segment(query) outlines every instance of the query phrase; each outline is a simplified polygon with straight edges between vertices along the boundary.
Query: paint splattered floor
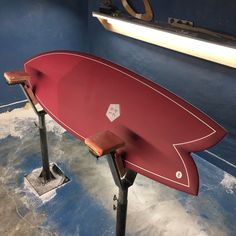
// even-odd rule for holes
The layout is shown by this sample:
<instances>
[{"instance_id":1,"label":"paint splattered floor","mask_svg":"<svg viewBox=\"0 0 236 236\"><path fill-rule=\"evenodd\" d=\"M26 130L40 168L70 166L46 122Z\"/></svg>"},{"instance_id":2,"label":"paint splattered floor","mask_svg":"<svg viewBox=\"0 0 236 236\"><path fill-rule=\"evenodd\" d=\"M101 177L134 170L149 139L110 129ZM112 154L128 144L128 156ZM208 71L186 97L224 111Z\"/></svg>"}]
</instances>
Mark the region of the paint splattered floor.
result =
<instances>
[{"instance_id":1,"label":"paint splattered floor","mask_svg":"<svg viewBox=\"0 0 236 236\"><path fill-rule=\"evenodd\" d=\"M58 235L62 236L75 235L85 236L114 235L116 212L113 211L113 195L117 193L117 189L114 184L105 158L98 161L89 154L88 150L80 141L69 134L48 117L47 122L49 145L50 160L57 163L60 167L72 181L41 199L34 195L24 184L24 175L41 166L38 131L34 124L37 120L32 110L26 107L0 114L0 232L0 236L19 235ZM235 220L236 210L236 179L230 175L196 156L194 157L199 169L201 182L200 193L198 197L189 196L166 187L142 176L138 175L135 184L130 188L127 225L127 235L194 236L235 236L236 228Z\"/></svg>"}]
</instances>

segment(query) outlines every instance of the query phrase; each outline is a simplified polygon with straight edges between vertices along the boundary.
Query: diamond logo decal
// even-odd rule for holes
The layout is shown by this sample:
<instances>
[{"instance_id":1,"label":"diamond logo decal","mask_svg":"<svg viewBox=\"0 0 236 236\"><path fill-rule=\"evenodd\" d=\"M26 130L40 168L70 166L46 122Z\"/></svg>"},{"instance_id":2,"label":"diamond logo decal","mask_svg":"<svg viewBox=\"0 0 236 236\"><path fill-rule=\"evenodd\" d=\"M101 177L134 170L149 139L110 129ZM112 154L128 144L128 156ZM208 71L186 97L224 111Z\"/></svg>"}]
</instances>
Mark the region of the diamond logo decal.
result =
<instances>
[{"instance_id":1,"label":"diamond logo decal","mask_svg":"<svg viewBox=\"0 0 236 236\"><path fill-rule=\"evenodd\" d=\"M111 122L112 122L117 119L120 115L120 105L118 104L110 104L106 113L106 115Z\"/></svg>"}]
</instances>

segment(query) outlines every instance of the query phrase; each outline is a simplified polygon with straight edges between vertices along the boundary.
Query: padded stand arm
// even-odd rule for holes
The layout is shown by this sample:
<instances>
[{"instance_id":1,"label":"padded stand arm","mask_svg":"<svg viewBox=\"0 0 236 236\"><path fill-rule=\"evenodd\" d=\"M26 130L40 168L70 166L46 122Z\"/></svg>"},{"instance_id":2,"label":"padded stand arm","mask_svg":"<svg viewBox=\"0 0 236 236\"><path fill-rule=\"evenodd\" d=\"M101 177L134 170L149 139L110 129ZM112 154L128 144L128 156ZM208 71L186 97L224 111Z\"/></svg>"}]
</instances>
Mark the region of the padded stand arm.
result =
<instances>
[{"instance_id":1,"label":"padded stand arm","mask_svg":"<svg viewBox=\"0 0 236 236\"><path fill-rule=\"evenodd\" d=\"M5 72L4 75L5 78L7 83L10 85L19 84L21 84L28 80L29 80L30 77L29 74L23 71L13 71L11 72Z\"/></svg>"},{"instance_id":2,"label":"padded stand arm","mask_svg":"<svg viewBox=\"0 0 236 236\"><path fill-rule=\"evenodd\" d=\"M4 76L8 85L11 85L20 84L21 87L24 93L33 107L34 110L37 114L37 110L34 105L36 105L38 102L32 90L25 82L29 80L30 79L30 75L27 73L23 71L9 71L11 72L6 72L5 71Z\"/></svg>"},{"instance_id":3,"label":"padded stand arm","mask_svg":"<svg viewBox=\"0 0 236 236\"><path fill-rule=\"evenodd\" d=\"M124 146L124 141L121 139L116 135L110 131L105 131L96 134L90 137L85 140L85 143L89 148L92 153L97 156L100 157L107 154L114 152L119 148L123 146Z\"/></svg>"}]
</instances>

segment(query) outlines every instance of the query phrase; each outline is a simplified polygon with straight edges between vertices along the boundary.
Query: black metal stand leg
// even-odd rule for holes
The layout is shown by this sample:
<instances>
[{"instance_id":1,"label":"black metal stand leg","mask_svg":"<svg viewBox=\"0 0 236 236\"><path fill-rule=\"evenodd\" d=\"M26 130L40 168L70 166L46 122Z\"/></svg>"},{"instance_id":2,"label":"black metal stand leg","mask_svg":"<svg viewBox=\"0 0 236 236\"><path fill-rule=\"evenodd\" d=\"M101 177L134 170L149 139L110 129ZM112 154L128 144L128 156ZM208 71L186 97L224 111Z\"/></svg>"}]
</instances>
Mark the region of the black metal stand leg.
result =
<instances>
[{"instance_id":1,"label":"black metal stand leg","mask_svg":"<svg viewBox=\"0 0 236 236\"><path fill-rule=\"evenodd\" d=\"M110 153L107 157L108 163L115 183L119 188L119 196L117 200L117 210L116 231L116 236L123 236L125 235L126 223L127 214L128 196L128 188L133 185L135 179L137 174L136 172L129 170L127 170L127 171L124 178L123 178L119 175L119 171L115 161L115 157L114 153Z\"/></svg>"},{"instance_id":2,"label":"black metal stand leg","mask_svg":"<svg viewBox=\"0 0 236 236\"><path fill-rule=\"evenodd\" d=\"M50 170L48 153L47 136L46 131L45 118L45 114L47 114L43 111L39 111L41 112L38 112L39 124L38 126L40 135L40 142L42 157L42 164L43 168L41 173L40 176L41 177L44 179L44 183L46 183L50 181L50 180L54 178Z\"/></svg>"},{"instance_id":3,"label":"black metal stand leg","mask_svg":"<svg viewBox=\"0 0 236 236\"><path fill-rule=\"evenodd\" d=\"M119 194L117 206L117 214L116 231L116 236L124 236L125 234L126 224L127 210L127 206L128 200L127 202L128 192L128 187L126 188L119 188Z\"/></svg>"},{"instance_id":4,"label":"black metal stand leg","mask_svg":"<svg viewBox=\"0 0 236 236\"><path fill-rule=\"evenodd\" d=\"M43 110L37 108L34 102L36 102L33 92L26 84L22 83L21 87L32 107L34 111L38 117L38 125L36 125L39 130L42 161L42 168L37 169L26 175L25 174L25 178L31 186L32 186L39 196L41 196L46 193L61 186L71 180L66 176L64 174L56 164L49 165L49 160L47 140L47 133L46 129L45 118L46 112Z\"/></svg>"},{"instance_id":5,"label":"black metal stand leg","mask_svg":"<svg viewBox=\"0 0 236 236\"><path fill-rule=\"evenodd\" d=\"M43 178L43 180L44 184L45 184L51 180L55 178L54 177L50 170L48 152L47 137L46 133L46 129L45 118L46 112L43 110L38 111L31 97L28 93L25 84L21 84L21 87L23 91L31 105L35 113L37 114L39 122L38 126L39 130L40 138L40 142L42 158L42 167L43 165L42 171L39 177Z\"/></svg>"}]
</instances>

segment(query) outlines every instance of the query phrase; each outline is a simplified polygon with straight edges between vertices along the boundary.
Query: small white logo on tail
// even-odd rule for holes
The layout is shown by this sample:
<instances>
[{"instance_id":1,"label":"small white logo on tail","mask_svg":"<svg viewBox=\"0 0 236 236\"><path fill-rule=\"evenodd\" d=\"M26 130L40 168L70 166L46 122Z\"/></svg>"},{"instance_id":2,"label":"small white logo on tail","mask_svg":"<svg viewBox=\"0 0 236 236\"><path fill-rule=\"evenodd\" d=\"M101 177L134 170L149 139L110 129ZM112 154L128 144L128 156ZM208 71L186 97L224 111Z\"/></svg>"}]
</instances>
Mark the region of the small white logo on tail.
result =
<instances>
[{"instance_id":1,"label":"small white logo on tail","mask_svg":"<svg viewBox=\"0 0 236 236\"><path fill-rule=\"evenodd\" d=\"M177 171L176 173L176 177L177 179L181 179L183 175L181 171Z\"/></svg>"},{"instance_id":2,"label":"small white logo on tail","mask_svg":"<svg viewBox=\"0 0 236 236\"><path fill-rule=\"evenodd\" d=\"M120 115L120 105L118 104L110 104L106 113L106 115L111 122L112 122L117 119Z\"/></svg>"}]
</instances>

